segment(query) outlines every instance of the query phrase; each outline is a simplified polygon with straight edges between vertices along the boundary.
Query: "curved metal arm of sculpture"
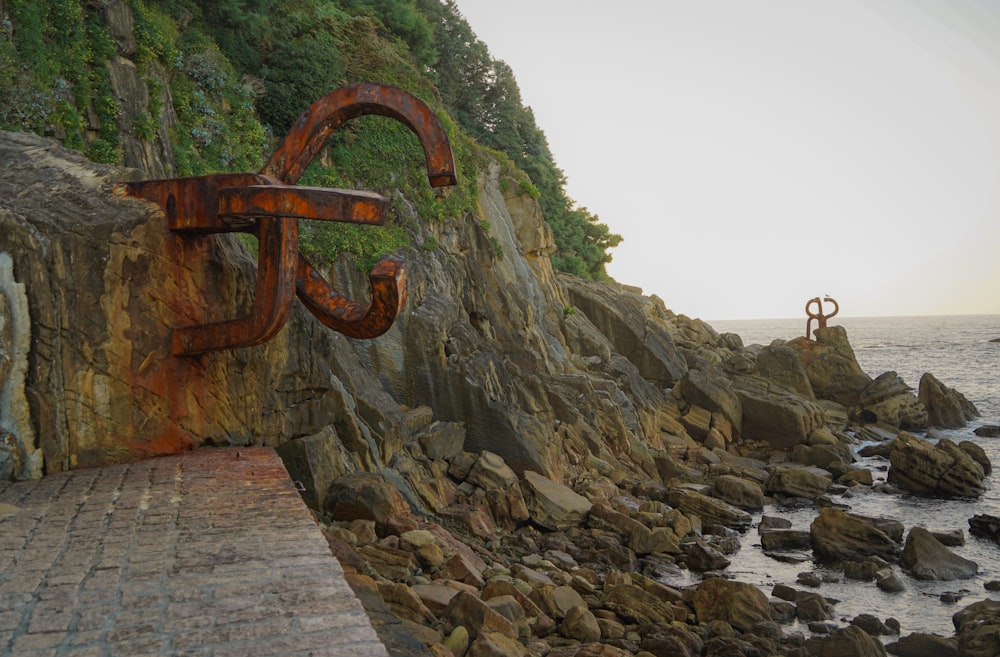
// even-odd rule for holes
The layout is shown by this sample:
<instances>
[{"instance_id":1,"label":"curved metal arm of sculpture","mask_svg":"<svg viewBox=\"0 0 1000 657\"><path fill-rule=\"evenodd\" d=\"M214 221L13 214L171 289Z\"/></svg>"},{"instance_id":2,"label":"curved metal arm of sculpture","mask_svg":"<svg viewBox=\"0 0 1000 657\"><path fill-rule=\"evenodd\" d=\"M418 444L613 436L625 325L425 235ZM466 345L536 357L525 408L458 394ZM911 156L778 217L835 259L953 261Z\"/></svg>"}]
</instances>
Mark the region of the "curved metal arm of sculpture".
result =
<instances>
[{"instance_id":1,"label":"curved metal arm of sculpture","mask_svg":"<svg viewBox=\"0 0 1000 657\"><path fill-rule=\"evenodd\" d=\"M457 179L453 155L447 135L431 109L416 97L398 88L373 83L361 83L336 90L314 102L299 118L260 172L274 176L286 183L296 183L332 132L349 120L364 115L381 115L396 119L409 127L418 137L425 152L429 182L433 188L456 185Z\"/></svg>"},{"instance_id":2,"label":"curved metal arm of sculpture","mask_svg":"<svg viewBox=\"0 0 1000 657\"><path fill-rule=\"evenodd\" d=\"M835 309L829 314L824 316L822 320L822 325L821 327L825 328L827 320L837 315L839 311L839 305L836 300L829 296L825 296L824 300L833 304Z\"/></svg>"},{"instance_id":3,"label":"curved metal arm of sculpture","mask_svg":"<svg viewBox=\"0 0 1000 657\"><path fill-rule=\"evenodd\" d=\"M819 319L818 315L813 313L810 308L813 303L816 303L818 307L817 313L822 314L822 300L818 297L814 297L806 302L805 309L808 318L807 323L807 328L805 336L807 339L811 339L812 334L811 323L813 319Z\"/></svg>"},{"instance_id":4,"label":"curved metal arm of sculpture","mask_svg":"<svg viewBox=\"0 0 1000 657\"><path fill-rule=\"evenodd\" d=\"M350 119L371 114L386 116L398 120L415 132L425 152L429 183L434 187L454 185L457 179L453 155L447 135L437 118L426 104L403 90L382 85L364 83L336 90L318 100L300 117L262 169L262 173L274 176L286 183L293 183L299 179L332 131ZM405 287L406 277L403 264L396 260L382 259L370 275L372 301L367 304L356 303L346 298L331 286L300 253L297 269L296 294L316 317L327 326L352 337L363 338L377 337L388 329L402 310L406 295Z\"/></svg>"},{"instance_id":5,"label":"curved metal arm of sculpture","mask_svg":"<svg viewBox=\"0 0 1000 657\"><path fill-rule=\"evenodd\" d=\"M383 334L390 328L402 310L406 300L406 270L401 261L387 258L379 261L369 275L372 299L370 303L362 304L351 301L329 286L325 280L304 258L300 258L298 264L297 288L299 296L306 307L327 327L354 338L373 338Z\"/></svg>"}]
</instances>

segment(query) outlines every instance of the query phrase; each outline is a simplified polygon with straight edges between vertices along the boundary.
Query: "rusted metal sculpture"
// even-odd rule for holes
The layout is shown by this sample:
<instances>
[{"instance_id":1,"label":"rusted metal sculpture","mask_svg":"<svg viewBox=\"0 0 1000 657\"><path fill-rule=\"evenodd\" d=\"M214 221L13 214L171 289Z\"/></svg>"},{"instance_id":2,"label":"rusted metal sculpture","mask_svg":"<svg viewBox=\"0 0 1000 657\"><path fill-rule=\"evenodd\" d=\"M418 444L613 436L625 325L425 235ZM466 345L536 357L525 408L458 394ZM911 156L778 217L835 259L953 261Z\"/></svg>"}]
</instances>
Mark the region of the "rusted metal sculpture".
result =
<instances>
[{"instance_id":1,"label":"rusted metal sculpture","mask_svg":"<svg viewBox=\"0 0 1000 657\"><path fill-rule=\"evenodd\" d=\"M372 298L367 304L353 302L334 289L298 250L298 219L306 219L384 225L388 199L371 192L294 186L332 132L352 118L375 113L401 121L416 133L425 152L429 182L433 188L454 185L457 179L452 151L445 131L431 110L424 103L401 89L378 84L359 84L334 91L313 103L295 124L259 173L236 173L125 183L126 194L155 202L164 209L168 229L185 236L244 231L259 239L258 268L253 305L248 315L230 320L173 329L172 354L183 356L262 343L276 335L288 319L295 294L323 324L350 337L374 338L388 330L401 311L406 299L406 272L402 261L384 257L369 274Z\"/></svg>"},{"instance_id":2,"label":"rusted metal sculpture","mask_svg":"<svg viewBox=\"0 0 1000 657\"><path fill-rule=\"evenodd\" d=\"M827 320L835 316L839 311L839 305L833 298L827 296L822 300L818 297L812 298L806 303L805 310L808 317L807 323L806 338L811 340L813 334L811 328L811 324L814 319L818 321L818 329L826 328ZM823 314L823 300L833 304L834 308L832 312L828 314ZM816 312L810 310L814 303L816 306Z\"/></svg>"}]
</instances>

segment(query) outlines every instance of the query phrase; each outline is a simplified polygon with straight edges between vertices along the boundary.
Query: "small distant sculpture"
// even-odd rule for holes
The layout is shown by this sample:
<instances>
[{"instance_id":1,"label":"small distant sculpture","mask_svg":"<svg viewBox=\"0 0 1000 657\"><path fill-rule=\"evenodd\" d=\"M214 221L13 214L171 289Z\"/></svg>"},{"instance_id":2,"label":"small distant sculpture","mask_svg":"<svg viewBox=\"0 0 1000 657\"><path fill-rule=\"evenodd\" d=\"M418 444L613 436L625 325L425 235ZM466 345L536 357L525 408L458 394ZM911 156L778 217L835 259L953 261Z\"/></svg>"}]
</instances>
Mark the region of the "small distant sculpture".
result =
<instances>
[{"instance_id":1,"label":"small distant sculpture","mask_svg":"<svg viewBox=\"0 0 1000 657\"><path fill-rule=\"evenodd\" d=\"M818 297L812 298L806 303L805 310L808 317L806 335L806 339L812 339L812 335L811 324L814 319L818 322L818 329L826 328L827 324L827 320L837 315L839 311L839 304L831 296L827 296L822 300ZM823 300L833 304L834 308L832 312L828 314L823 314ZM814 303L816 307L815 313L811 309Z\"/></svg>"}]
</instances>

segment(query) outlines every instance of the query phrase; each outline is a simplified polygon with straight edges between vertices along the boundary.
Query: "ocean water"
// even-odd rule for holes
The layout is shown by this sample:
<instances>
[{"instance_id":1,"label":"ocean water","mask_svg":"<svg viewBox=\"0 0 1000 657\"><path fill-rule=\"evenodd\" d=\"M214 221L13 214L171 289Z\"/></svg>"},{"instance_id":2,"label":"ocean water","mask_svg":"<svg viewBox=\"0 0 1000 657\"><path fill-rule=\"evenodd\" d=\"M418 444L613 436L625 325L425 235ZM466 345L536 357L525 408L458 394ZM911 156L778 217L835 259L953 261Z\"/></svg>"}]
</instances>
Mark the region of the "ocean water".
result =
<instances>
[{"instance_id":1,"label":"ocean water","mask_svg":"<svg viewBox=\"0 0 1000 657\"><path fill-rule=\"evenodd\" d=\"M739 580L753 583L769 594L775 584L784 583L838 600L834 620L842 624L861 613L871 613L882 619L892 617L901 622L903 636L918 631L953 636L952 614L967 605L986 598L1000 600L1000 593L985 591L984 583L1000 579L1000 544L969 535L968 519L977 514L1000 515L1000 438L979 438L972 429L984 424L1000 424L1000 342L990 342L1000 336L1000 315L867 318L834 318L829 324L844 326L861 368L874 377L886 371L895 371L915 390L923 373L928 371L946 385L957 390L974 403L982 416L959 430L935 430L930 436L943 435L957 442L970 439L983 447L994 465L994 473L987 478L987 492L977 500L941 500L906 494L893 495L878 493L832 496L835 502L848 505L851 511L863 515L889 517L903 522L906 527L922 526L932 530L963 530L967 542L952 551L979 564L979 575L970 579L941 582L920 581L907 576L898 565L894 567L907 586L903 593L884 593L874 583L843 579L843 571L818 562L784 563L763 555L755 527L744 535L740 551L730 557L729 574ZM769 344L775 339L789 339L805 334L806 319L794 320L709 321L717 331L737 333L745 344ZM807 530L816 512L811 509L790 509L771 505L763 513L789 518L794 528ZM823 583L817 590L795 583L799 573L810 570L840 581ZM882 459L860 459L859 464L872 470L876 481L885 481L888 462ZM679 586L694 583L697 574L667 581ZM961 597L957 603L942 602L943 593L956 593ZM785 631L808 630L795 624Z\"/></svg>"}]
</instances>

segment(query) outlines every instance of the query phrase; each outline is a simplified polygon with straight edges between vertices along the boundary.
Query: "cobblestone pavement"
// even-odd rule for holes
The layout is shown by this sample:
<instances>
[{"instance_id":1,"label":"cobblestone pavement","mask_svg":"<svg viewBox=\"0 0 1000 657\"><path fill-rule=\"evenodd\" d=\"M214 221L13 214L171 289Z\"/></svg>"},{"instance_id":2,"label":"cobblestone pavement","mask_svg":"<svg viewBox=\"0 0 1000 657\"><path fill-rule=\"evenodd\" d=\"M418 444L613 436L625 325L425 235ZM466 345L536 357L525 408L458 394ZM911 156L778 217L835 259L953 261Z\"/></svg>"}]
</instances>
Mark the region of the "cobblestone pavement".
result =
<instances>
[{"instance_id":1,"label":"cobblestone pavement","mask_svg":"<svg viewBox=\"0 0 1000 657\"><path fill-rule=\"evenodd\" d=\"M96 657L158 655L187 655L203 657L319 655L361 657L385 657L387 653L277 455L268 448L207 449L131 464L53 475L37 481L0 484L0 655Z\"/></svg>"}]
</instances>

